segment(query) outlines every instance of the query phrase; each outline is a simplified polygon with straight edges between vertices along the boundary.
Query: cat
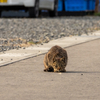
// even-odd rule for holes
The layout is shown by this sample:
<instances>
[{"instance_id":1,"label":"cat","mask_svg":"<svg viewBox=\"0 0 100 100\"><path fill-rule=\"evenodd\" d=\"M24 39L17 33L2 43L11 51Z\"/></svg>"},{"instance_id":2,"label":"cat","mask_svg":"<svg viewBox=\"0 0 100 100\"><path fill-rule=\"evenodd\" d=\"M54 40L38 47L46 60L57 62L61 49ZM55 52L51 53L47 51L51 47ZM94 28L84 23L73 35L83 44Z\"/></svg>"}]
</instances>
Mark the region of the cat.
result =
<instances>
[{"instance_id":1,"label":"cat","mask_svg":"<svg viewBox=\"0 0 100 100\"><path fill-rule=\"evenodd\" d=\"M43 61L45 69L43 70L46 72L66 72L66 69L65 68L67 64L68 60L68 58L67 51L62 48L61 47L56 45L57 46L54 46L49 50L47 54L45 54L44 61Z\"/></svg>"}]
</instances>

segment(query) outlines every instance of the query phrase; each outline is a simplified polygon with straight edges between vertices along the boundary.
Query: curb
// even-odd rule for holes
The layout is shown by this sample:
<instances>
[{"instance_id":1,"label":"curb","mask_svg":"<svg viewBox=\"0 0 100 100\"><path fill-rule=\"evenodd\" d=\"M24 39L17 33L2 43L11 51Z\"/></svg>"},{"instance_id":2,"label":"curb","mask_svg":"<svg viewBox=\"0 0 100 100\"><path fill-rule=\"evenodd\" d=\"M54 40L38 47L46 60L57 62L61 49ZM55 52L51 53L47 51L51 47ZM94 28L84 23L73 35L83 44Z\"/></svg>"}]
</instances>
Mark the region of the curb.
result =
<instances>
[{"instance_id":1,"label":"curb","mask_svg":"<svg viewBox=\"0 0 100 100\"><path fill-rule=\"evenodd\" d=\"M45 51L39 54L35 53L37 54L33 54L26 56L22 57L12 61L8 61L0 64L0 67L6 66L20 61L25 60L30 58L35 57L42 55L45 55L43 54L47 53L47 51ZM95 38L91 38L82 42L72 44L68 46L64 46L63 48L67 48L78 45L82 45L81 44L93 41L100 39L100 36L96 36ZM75 37L74 35L73 37ZM58 38L57 40L59 40ZM100 31L99 30L99 32L100 32Z\"/></svg>"}]
</instances>

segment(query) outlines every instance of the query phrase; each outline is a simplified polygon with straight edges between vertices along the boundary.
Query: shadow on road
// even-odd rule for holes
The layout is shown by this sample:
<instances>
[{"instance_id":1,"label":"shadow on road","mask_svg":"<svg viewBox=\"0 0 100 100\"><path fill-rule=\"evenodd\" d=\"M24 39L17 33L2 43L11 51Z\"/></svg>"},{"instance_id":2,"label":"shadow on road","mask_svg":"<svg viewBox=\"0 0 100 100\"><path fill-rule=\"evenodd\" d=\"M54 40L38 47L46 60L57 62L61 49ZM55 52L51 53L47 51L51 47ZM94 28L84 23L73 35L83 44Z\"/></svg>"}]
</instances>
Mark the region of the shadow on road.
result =
<instances>
[{"instance_id":1,"label":"shadow on road","mask_svg":"<svg viewBox=\"0 0 100 100\"><path fill-rule=\"evenodd\" d=\"M64 73L100 73L100 71L67 71Z\"/></svg>"}]
</instances>

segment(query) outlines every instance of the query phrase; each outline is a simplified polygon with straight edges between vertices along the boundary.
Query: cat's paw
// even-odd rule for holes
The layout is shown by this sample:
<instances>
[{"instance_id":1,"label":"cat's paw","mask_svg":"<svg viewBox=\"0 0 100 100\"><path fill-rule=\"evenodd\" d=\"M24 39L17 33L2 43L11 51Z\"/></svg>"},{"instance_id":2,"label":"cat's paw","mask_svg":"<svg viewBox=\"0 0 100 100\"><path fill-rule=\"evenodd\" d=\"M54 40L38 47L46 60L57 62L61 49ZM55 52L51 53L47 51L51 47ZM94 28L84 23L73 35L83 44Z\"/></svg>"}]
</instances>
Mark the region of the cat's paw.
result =
<instances>
[{"instance_id":1,"label":"cat's paw","mask_svg":"<svg viewBox=\"0 0 100 100\"><path fill-rule=\"evenodd\" d=\"M51 67L49 68L44 69L45 72L53 72L55 70Z\"/></svg>"},{"instance_id":2,"label":"cat's paw","mask_svg":"<svg viewBox=\"0 0 100 100\"><path fill-rule=\"evenodd\" d=\"M66 72L66 69L64 69L59 72Z\"/></svg>"}]
</instances>

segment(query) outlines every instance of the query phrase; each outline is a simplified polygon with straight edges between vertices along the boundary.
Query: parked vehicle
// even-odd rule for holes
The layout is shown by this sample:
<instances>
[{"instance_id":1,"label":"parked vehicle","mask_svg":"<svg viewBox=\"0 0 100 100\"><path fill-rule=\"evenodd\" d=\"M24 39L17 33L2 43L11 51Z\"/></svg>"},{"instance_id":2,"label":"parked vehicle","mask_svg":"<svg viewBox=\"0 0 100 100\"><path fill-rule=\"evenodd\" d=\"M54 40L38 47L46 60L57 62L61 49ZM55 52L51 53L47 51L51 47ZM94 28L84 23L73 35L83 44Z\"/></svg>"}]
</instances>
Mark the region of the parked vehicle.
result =
<instances>
[{"instance_id":1,"label":"parked vehicle","mask_svg":"<svg viewBox=\"0 0 100 100\"><path fill-rule=\"evenodd\" d=\"M39 10L43 10L44 9L49 10L50 17L51 16L57 16L57 11L58 5L57 7L58 3L58 0L0 0L0 15L1 17L1 12L5 10L7 11L8 9L8 11L11 10L22 10L29 11L29 16L32 17L38 17L39 15Z\"/></svg>"},{"instance_id":2,"label":"parked vehicle","mask_svg":"<svg viewBox=\"0 0 100 100\"><path fill-rule=\"evenodd\" d=\"M58 14L58 10L57 12L58 6L58 0L40 0L40 1L39 9L42 10L48 10L49 11L49 15L52 17L59 15Z\"/></svg>"}]
</instances>

